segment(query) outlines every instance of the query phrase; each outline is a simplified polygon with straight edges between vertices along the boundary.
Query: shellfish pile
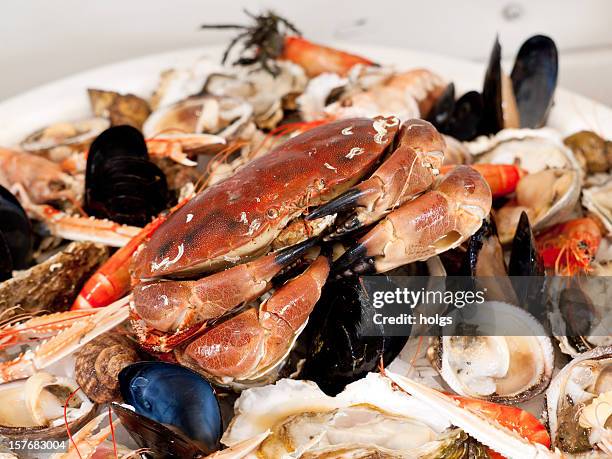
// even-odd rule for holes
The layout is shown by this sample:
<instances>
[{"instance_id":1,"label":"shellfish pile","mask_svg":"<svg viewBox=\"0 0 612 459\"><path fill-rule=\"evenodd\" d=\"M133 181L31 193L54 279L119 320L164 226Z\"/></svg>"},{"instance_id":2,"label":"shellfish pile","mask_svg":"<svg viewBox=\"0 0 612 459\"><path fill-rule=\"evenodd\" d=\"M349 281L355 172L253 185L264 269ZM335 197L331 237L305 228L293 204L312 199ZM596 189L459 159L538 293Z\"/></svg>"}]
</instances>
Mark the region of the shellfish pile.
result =
<instances>
[{"instance_id":1,"label":"shellfish pile","mask_svg":"<svg viewBox=\"0 0 612 459\"><path fill-rule=\"evenodd\" d=\"M503 70L499 40L494 43L481 87L457 97L455 84L428 68L402 69L308 41L291 22L270 12L251 16L252 25L205 25L239 30L219 65L206 59L188 67L165 70L153 94L139 95L89 88L90 113L82 118L32 128L32 133L0 150L0 432L3 457L356 458L479 458L612 457L612 338L606 281L612 265L612 143L590 129L570 134L547 126L557 83L558 55L554 40L540 35L529 38L518 51L509 76ZM415 321L398 333L393 323L382 321L366 286L373 282L387 293L399 288L403 281L425 282L422 291L456 294L460 281L484 295L476 310L476 325L458 302L414 303L411 314L459 319L452 332Z\"/></svg>"}]
</instances>

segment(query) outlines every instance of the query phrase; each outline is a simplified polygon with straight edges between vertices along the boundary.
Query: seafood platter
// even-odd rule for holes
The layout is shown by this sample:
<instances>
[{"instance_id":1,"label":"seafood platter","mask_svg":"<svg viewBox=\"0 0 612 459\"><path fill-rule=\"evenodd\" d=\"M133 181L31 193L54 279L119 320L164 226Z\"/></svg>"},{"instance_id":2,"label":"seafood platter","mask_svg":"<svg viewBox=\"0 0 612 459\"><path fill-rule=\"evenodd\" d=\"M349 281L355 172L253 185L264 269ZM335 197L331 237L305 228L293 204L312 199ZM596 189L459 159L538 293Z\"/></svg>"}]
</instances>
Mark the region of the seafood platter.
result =
<instances>
[{"instance_id":1,"label":"seafood platter","mask_svg":"<svg viewBox=\"0 0 612 459\"><path fill-rule=\"evenodd\" d=\"M531 458L612 457L612 335L606 327L606 312L588 305L607 294L582 288L581 280L609 277L612 267L612 114L609 110L557 88L559 55L551 37L532 35L502 64L501 42L494 40L487 65L470 64L468 74L454 75L455 60L439 66L413 59L386 58L310 42L293 23L271 12L247 16L245 25L206 24L201 33L230 28L236 35L226 49L166 56L134 75L123 72L116 88L104 70L89 82L85 73L64 87L50 85L0 105L0 456L69 458L158 457L189 458ZM363 278L393 275L494 279L481 310L533 332L522 336L429 336L414 328L404 336L368 335L363 325L372 306L362 288ZM550 333L517 301L513 278L565 279L558 308L543 319L562 324L562 332ZM55 101L34 100L45 91L56 96Z\"/></svg>"}]
</instances>

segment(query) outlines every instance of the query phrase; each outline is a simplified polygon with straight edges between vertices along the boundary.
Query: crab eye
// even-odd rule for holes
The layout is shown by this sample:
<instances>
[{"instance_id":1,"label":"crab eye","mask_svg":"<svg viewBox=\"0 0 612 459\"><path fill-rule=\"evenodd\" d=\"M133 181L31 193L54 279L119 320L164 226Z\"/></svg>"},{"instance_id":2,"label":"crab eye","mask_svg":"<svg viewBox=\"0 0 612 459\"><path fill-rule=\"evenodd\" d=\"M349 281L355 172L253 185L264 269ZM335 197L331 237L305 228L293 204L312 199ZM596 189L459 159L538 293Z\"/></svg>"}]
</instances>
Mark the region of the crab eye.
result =
<instances>
[{"instance_id":1,"label":"crab eye","mask_svg":"<svg viewBox=\"0 0 612 459\"><path fill-rule=\"evenodd\" d=\"M267 218L272 220L277 218L279 214L278 210L275 208L269 208L266 212L266 216Z\"/></svg>"}]
</instances>

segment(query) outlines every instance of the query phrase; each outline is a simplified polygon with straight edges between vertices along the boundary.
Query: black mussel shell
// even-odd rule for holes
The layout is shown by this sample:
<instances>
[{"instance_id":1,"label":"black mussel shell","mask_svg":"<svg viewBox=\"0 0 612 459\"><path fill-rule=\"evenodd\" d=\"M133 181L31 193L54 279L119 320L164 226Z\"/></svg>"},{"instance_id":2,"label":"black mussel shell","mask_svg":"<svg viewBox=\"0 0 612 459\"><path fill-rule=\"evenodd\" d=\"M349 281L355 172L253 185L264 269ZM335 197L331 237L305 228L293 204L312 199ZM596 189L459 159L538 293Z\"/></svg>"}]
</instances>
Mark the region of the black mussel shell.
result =
<instances>
[{"instance_id":1,"label":"black mussel shell","mask_svg":"<svg viewBox=\"0 0 612 459\"><path fill-rule=\"evenodd\" d=\"M483 112L479 130L481 134L493 134L504 128L504 122L502 108L502 79L501 56L501 45L497 36L490 56L488 66L486 70L482 94L483 106Z\"/></svg>"},{"instance_id":2,"label":"black mussel shell","mask_svg":"<svg viewBox=\"0 0 612 459\"><path fill-rule=\"evenodd\" d=\"M364 336L365 328L371 330L375 310L372 306L358 276L329 281L324 288L321 297L309 319L308 325L298 340L298 348L303 348L304 365L299 375L300 379L313 380L327 395L337 395L347 384L363 377L369 372L375 371L381 360L385 363L390 363L399 353L407 341L406 336L386 336L384 328L381 324L379 336ZM380 279L387 279L384 275Z\"/></svg>"},{"instance_id":3,"label":"black mussel shell","mask_svg":"<svg viewBox=\"0 0 612 459\"><path fill-rule=\"evenodd\" d=\"M111 405L114 412L119 418L122 424L140 448L146 448L153 457L168 458L191 458L202 457L206 452L201 449L190 439L181 432L166 426L113 402Z\"/></svg>"},{"instance_id":4,"label":"black mussel shell","mask_svg":"<svg viewBox=\"0 0 612 459\"><path fill-rule=\"evenodd\" d=\"M466 93L456 101L454 110L443 133L447 134L459 140L464 141L472 140L478 135L478 131L483 115L483 100L481 94L476 91L471 91Z\"/></svg>"},{"instance_id":5,"label":"black mussel shell","mask_svg":"<svg viewBox=\"0 0 612 459\"><path fill-rule=\"evenodd\" d=\"M455 88L453 83L449 83L428 114L427 121L431 122L440 132L443 132L455 108Z\"/></svg>"},{"instance_id":6,"label":"black mussel shell","mask_svg":"<svg viewBox=\"0 0 612 459\"><path fill-rule=\"evenodd\" d=\"M138 130L130 126L125 125L112 127L101 133L90 146L87 163L86 178L85 209L90 215L102 218L107 218L120 223L139 226L143 226L168 206L168 191L166 177L160 169L150 161L144 137Z\"/></svg>"},{"instance_id":7,"label":"black mussel shell","mask_svg":"<svg viewBox=\"0 0 612 459\"><path fill-rule=\"evenodd\" d=\"M586 338L601 319L598 315L596 308L592 301L583 289L576 283L571 283L568 287L561 291L559 298L559 310L566 326L565 333L570 344L579 352L585 352L592 349L595 346L588 342Z\"/></svg>"},{"instance_id":8,"label":"black mussel shell","mask_svg":"<svg viewBox=\"0 0 612 459\"><path fill-rule=\"evenodd\" d=\"M511 252L508 269L509 276L542 276L545 274L543 262L536 245L535 238L527 214L522 211L512 244Z\"/></svg>"},{"instance_id":9,"label":"black mussel shell","mask_svg":"<svg viewBox=\"0 0 612 459\"><path fill-rule=\"evenodd\" d=\"M437 101L434 107L428 116L428 119L441 133L449 135L459 140L464 141L471 140L477 136L483 113L483 105L482 96L476 91L467 92L456 101L454 100L455 94L454 84L450 83Z\"/></svg>"},{"instance_id":10,"label":"black mussel shell","mask_svg":"<svg viewBox=\"0 0 612 459\"><path fill-rule=\"evenodd\" d=\"M133 407L138 414L180 431L207 454L217 450L222 432L222 423L219 405L214 391L209 383L199 374L183 366L162 362L138 362L125 367L119 374L120 391L124 401Z\"/></svg>"},{"instance_id":11,"label":"black mussel shell","mask_svg":"<svg viewBox=\"0 0 612 459\"><path fill-rule=\"evenodd\" d=\"M31 259L33 243L33 238L31 224L24 210L13 194L0 185L0 280L4 280L11 277L12 270L27 268Z\"/></svg>"},{"instance_id":12,"label":"black mussel shell","mask_svg":"<svg viewBox=\"0 0 612 459\"><path fill-rule=\"evenodd\" d=\"M467 249L460 274L466 276L476 276L485 275L506 276L506 269L503 257L503 250L498 237L497 229L495 223L492 219L484 219L482 224L478 231L468 239Z\"/></svg>"},{"instance_id":13,"label":"black mussel shell","mask_svg":"<svg viewBox=\"0 0 612 459\"><path fill-rule=\"evenodd\" d=\"M541 128L545 123L552 104L558 76L558 53L556 45L552 39L543 35L536 35L524 42L519 51L511 74L511 78L520 118L521 128Z\"/></svg>"}]
</instances>

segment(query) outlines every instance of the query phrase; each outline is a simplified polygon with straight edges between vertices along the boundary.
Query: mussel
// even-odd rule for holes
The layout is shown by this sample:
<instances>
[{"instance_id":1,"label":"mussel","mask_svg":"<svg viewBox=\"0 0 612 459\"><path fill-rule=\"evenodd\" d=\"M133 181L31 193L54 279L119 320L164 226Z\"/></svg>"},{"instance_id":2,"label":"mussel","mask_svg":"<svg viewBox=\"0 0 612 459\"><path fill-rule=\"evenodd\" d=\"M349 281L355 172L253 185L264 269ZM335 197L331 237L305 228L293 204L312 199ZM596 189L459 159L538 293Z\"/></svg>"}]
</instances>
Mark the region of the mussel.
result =
<instances>
[{"instance_id":1,"label":"mussel","mask_svg":"<svg viewBox=\"0 0 612 459\"><path fill-rule=\"evenodd\" d=\"M454 85L450 84L437 102L428 119L437 127L440 132L461 140L471 140L477 136L494 134L505 128L538 128L544 125L552 104L558 76L558 55L556 46L553 40L543 35L536 35L525 41L519 50L510 77L504 73L501 63L501 46L497 37L494 43L485 74L482 94L471 90L456 100Z\"/></svg>"},{"instance_id":2,"label":"mussel","mask_svg":"<svg viewBox=\"0 0 612 459\"><path fill-rule=\"evenodd\" d=\"M98 136L89 149L86 172L85 209L90 215L111 220L128 225L143 226L168 205L168 190L165 176L161 170L150 161L144 137L138 130L130 126L123 125L109 128Z\"/></svg>"},{"instance_id":3,"label":"mussel","mask_svg":"<svg viewBox=\"0 0 612 459\"><path fill-rule=\"evenodd\" d=\"M31 259L33 242L32 229L28 218L24 210L13 194L9 192L5 187L0 186L0 281L10 278L13 270L23 269L27 267Z\"/></svg>"},{"instance_id":4,"label":"mussel","mask_svg":"<svg viewBox=\"0 0 612 459\"><path fill-rule=\"evenodd\" d=\"M428 115L428 121L435 125L439 131L461 141L473 139L478 133L479 126L483 115L483 100L481 94L476 91L470 91L466 93L457 100L455 100L455 88L453 83L450 83L442 95L438 100Z\"/></svg>"},{"instance_id":5,"label":"mussel","mask_svg":"<svg viewBox=\"0 0 612 459\"><path fill-rule=\"evenodd\" d=\"M222 421L219 405L215 394L210 384L199 374L183 366L162 362L139 362L126 366L118 375L121 395L125 403L134 409L126 409L122 405L113 404L115 411L136 442L143 448L149 448L162 457L194 457L201 454L208 454L218 449L222 431Z\"/></svg>"},{"instance_id":6,"label":"mussel","mask_svg":"<svg viewBox=\"0 0 612 459\"><path fill-rule=\"evenodd\" d=\"M308 325L298 340L292 359L301 352L304 359L303 367L299 375L301 379L314 380L324 392L334 395L341 391L345 385L358 379L377 368L381 360L385 363L390 363L400 352L407 340L408 333L404 336L390 336L385 331L385 325L378 325L378 334L371 331L375 311L359 277L331 280L324 288L321 297L309 319ZM393 286L388 278L380 276L381 281Z\"/></svg>"}]
</instances>

